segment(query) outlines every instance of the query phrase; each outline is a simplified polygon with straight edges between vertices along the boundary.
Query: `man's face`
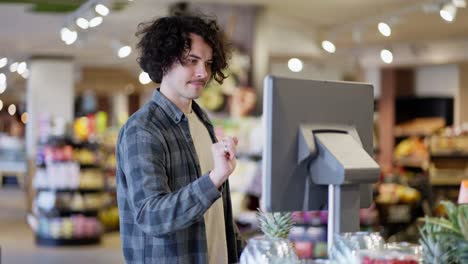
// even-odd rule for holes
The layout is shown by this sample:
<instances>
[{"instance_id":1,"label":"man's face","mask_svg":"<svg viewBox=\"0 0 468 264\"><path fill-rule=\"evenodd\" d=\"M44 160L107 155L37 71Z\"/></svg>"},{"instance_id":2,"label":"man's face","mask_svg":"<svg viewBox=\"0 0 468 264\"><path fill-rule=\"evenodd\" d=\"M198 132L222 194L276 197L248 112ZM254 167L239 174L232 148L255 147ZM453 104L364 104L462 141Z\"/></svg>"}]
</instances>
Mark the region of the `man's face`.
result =
<instances>
[{"instance_id":1,"label":"man's face","mask_svg":"<svg viewBox=\"0 0 468 264\"><path fill-rule=\"evenodd\" d=\"M167 82L171 88L172 94L180 99L197 99L201 94L204 88L211 78L212 74L211 70L212 58L212 48L199 36L194 34L190 34L191 40L191 49L184 56L184 60L182 64L180 62L176 61L169 70L163 77L163 81Z\"/></svg>"}]
</instances>

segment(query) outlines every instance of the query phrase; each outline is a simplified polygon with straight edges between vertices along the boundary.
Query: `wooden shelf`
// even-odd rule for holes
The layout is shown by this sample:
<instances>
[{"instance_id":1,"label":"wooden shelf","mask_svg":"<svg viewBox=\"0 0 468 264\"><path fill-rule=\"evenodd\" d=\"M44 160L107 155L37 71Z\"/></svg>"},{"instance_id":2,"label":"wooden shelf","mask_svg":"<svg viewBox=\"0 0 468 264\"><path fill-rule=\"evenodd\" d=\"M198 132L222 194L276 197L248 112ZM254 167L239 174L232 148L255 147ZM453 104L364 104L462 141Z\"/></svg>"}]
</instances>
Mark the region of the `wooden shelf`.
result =
<instances>
[{"instance_id":1,"label":"wooden shelf","mask_svg":"<svg viewBox=\"0 0 468 264\"><path fill-rule=\"evenodd\" d=\"M427 168L428 162L427 160L418 159L410 158L401 158L403 159L398 159L394 160L394 164L398 166L404 167L419 168L423 169Z\"/></svg>"},{"instance_id":2,"label":"wooden shelf","mask_svg":"<svg viewBox=\"0 0 468 264\"><path fill-rule=\"evenodd\" d=\"M101 239L100 236L96 237L84 238L69 238L71 239L57 238L44 237L37 235L36 236L36 244L46 246L62 246L83 245L90 245L99 244Z\"/></svg>"},{"instance_id":3,"label":"wooden shelf","mask_svg":"<svg viewBox=\"0 0 468 264\"><path fill-rule=\"evenodd\" d=\"M97 217L99 212L97 209L89 209L77 210L65 209L66 208L61 209L55 208L51 211L40 211L40 215L42 216L49 217L69 217L73 215L83 215L87 217Z\"/></svg>"},{"instance_id":4,"label":"wooden shelf","mask_svg":"<svg viewBox=\"0 0 468 264\"><path fill-rule=\"evenodd\" d=\"M468 178L468 177L430 177L430 181L431 185L436 186L460 186L462 180L467 180Z\"/></svg>"},{"instance_id":5,"label":"wooden shelf","mask_svg":"<svg viewBox=\"0 0 468 264\"><path fill-rule=\"evenodd\" d=\"M439 154L431 154L430 157L432 159L466 159L468 162L468 153L447 153L445 154L441 153Z\"/></svg>"},{"instance_id":6,"label":"wooden shelf","mask_svg":"<svg viewBox=\"0 0 468 264\"><path fill-rule=\"evenodd\" d=\"M93 193L106 191L102 188L92 189L85 189L75 188L69 189L51 188L37 188L36 191L39 192L45 191L52 192L72 192L89 193Z\"/></svg>"}]
</instances>

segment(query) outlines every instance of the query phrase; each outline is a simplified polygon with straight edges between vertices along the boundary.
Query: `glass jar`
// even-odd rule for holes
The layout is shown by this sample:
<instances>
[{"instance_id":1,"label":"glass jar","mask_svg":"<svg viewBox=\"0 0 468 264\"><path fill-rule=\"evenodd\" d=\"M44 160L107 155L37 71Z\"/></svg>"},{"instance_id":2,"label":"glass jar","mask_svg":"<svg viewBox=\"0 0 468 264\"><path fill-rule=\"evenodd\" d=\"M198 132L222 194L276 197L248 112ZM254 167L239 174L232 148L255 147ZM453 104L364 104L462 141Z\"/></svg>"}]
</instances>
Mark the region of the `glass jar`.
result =
<instances>
[{"instance_id":1,"label":"glass jar","mask_svg":"<svg viewBox=\"0 0 468 264\"><path fill-rule=\"evenodd\" d=\"M351 264L360 263L357 253L361 250L378 250L383 249L384 241L380 234L376 232L353 232L351 233L345 233L335 234L333 241L333 246L329 254L329 258L335 262L340 264L342 263Z\"/></svg>"},{"instance_id":2,"label":"glass jar","mask_svg":"<svg viewBox=\"0 0 468 264\"><path fill-rule=\"evenodd\" d=\"M262 236L260 237L256 237L249 239L247 245L243 251L240 260L240 264L255 264L259 263L266 264L282 264L299 263L299 261L294 248L292 244L289 240L285 239L277 238L270 238L266 236Z\"/></svg>"}]
</instances>

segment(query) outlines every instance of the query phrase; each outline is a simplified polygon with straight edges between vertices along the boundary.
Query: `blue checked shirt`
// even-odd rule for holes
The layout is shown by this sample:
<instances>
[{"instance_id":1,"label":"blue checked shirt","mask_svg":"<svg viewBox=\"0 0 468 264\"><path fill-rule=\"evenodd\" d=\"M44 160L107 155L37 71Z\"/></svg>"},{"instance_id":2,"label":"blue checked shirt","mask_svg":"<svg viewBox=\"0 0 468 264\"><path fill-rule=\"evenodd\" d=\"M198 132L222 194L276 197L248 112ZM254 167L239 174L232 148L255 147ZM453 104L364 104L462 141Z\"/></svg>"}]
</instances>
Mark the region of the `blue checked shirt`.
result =
<instances>
[{"instance_id":1,"label":"blue checked shirt","mask_svg":"<svg viewBox=\"0 0 468 264\"><path fill-rule=\"evenodd\" d=\"M124 257L127 263L184 263L207 263L207 247L204 214L217 199L222 197L224 209L229 263L237 263L241 250L241 241L238 236L233 221L228 181L224 182L221 193L206 174L202 176L198 159L189 129L188 121L183 112L156 89L151 101L130 117L119 133L116 152L117 158L117 194L120 217L120 234ZM192 108L208 129L213 142L216 142L213 127L204 111L193 101Z\"/></svg>"}]
</instances>

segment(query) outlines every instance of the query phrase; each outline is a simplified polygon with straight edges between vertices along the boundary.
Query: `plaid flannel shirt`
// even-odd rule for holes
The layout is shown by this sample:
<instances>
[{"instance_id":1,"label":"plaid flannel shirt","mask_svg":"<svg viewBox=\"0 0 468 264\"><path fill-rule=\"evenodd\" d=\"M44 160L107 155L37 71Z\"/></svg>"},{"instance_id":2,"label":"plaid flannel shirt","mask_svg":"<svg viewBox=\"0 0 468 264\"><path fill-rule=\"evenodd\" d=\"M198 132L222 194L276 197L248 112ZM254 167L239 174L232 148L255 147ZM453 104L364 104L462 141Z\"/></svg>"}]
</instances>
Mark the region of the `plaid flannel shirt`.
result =
<instances>
[{"instance_id":1,"label":"plaid flannel shirt","mask_svg":"<svg viewBox=\"0 0 468 264\"><path fill-rule=\"evenodd\" d=\"M127 263L207 263L207 249L204 214L217 199L223 197L229 264L238 262L242 244L233 221L228 181L224 182L221 193L211 181L208 174L202 175L198 159L189 129L188 121L181 110L156 89L151 101L130 117L119 133L117 148L117 193L120 218L120 234L124 257ZM216 142L213 127L206 114L194 101L191 107L208 129L213 142Z\"/></svg>"}]
</instances>

